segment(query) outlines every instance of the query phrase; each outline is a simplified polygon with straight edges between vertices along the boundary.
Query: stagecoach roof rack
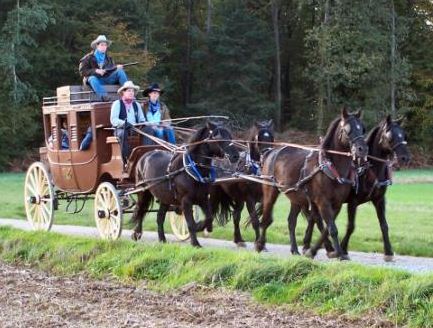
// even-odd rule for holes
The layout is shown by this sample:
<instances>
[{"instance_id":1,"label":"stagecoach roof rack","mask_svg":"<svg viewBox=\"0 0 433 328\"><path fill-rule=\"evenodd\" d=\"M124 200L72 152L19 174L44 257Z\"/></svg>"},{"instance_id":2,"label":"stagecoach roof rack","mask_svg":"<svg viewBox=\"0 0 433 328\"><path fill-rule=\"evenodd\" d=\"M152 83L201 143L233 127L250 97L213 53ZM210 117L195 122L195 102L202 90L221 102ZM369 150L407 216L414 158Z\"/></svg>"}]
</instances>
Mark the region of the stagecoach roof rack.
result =
<instances>
[{"instance_id":1,"label":"stagecoach roof rack","mask_svg":"<svg viewBox=\"0 0 433 328\"><path fill-rule=\"evenodd\" d=\"M59 106L74 105L90 103L98 103L103 102L98 99L96 95L88 86L78 85L73 85L71 86L65 86L57 88L56 92L56 96L47 97L43 97L42 105L45 107L54 106ZM106 85L105 87L109 98L109 102L113 101L118 99L117 89L121 86L117 85ZM141 95L143 90L139 90L139 94ZM139 97L138 100L142 100Z\"/></svg>"}]
</instances>

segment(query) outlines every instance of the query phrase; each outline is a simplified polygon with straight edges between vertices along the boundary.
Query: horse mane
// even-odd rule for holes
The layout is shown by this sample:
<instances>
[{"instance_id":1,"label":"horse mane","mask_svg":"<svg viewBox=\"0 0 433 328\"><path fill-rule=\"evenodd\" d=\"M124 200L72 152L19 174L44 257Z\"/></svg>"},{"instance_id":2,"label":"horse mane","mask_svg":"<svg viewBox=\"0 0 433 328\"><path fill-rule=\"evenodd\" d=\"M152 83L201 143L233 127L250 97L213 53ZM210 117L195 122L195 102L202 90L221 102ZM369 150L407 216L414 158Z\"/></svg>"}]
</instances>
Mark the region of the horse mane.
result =
<instances>
[{"instance_id":1,"label":"horse mane","mask_svg":"<svg viewBox=\"0 0 433 328\"><path fill-rule=\"evenodd\" d=\"M192 135L188 141L189 144L191 144L204 140L207 136L208 131L209 133L208 127L205 125L199 129ZM200 144L194 144L189 149L192 153L198 146L199 148Z\"/></svg>"},{"instance_id":2,"label":"horse mane","mask_svg":"<svg viewBox=\"0 0 433 328\"><path fill-rule=\"evenodd\" d=\"M332 121L327 130L327 132L323 139L321 146L324 150L325 149L331 148L331 144L332 144L335 131L338 127L339 122L340 124L341 118L339 117Z\"/></svg>"},{"instance_id":3,"label":"horse mane","mask_svg":"<svg viewBox=\"0 0 433 328\"><path fill-rule=\"evenodd\" d=\"M366 138L366 141L367 145L371 146L376 138L382 126L382 124L379 124L373 128L368 134Z\"/></svg>"},{"instance_id":4,"label":"horse mane","mask_svg":"<svg viewBox=\"0 0 433 328\"><path fill-rule=\"evenodd\" d=\"M254 125L248 129L246 133L247 139L249 141L254 141L256 135L259 130L256 125Z\"/></svg>"}]
</instances>

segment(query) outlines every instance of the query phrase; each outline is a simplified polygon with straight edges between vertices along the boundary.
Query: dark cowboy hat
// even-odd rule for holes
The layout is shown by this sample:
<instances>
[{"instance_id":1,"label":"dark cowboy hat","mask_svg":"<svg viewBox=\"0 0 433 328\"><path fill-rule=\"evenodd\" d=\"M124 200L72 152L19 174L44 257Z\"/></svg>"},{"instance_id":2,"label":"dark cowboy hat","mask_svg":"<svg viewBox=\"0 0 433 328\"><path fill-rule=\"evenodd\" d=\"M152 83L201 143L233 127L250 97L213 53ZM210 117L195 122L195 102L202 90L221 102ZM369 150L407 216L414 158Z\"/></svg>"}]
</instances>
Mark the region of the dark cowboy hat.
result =
<instances>
[{"instance_id":1,"label":"dark cowboy hat","mask_svg":"<svg viewBox=\"0 0 433 328\"><path fill-rule=\"evenodd\" d=\"M164 91L159 87L159 84L155 83L151 83L143 92L143 96L146 97L148 96L150 92L155 91L159 92L161 95Z\"/></svg>"}]
</instances>

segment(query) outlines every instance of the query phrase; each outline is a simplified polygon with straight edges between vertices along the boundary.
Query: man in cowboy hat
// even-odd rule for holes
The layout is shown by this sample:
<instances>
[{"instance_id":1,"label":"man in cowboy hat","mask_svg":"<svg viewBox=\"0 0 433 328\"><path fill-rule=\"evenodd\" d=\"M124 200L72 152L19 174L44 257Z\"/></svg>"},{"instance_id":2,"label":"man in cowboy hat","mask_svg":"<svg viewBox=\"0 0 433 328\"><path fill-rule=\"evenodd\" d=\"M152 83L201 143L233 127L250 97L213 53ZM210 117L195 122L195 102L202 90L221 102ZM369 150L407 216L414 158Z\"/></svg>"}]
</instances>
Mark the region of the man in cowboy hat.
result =
<instances>
[{"instance_id":1,"label":"man in cowboy hat","mask_svg":"<svg viewBox=\"0 0 433 328\"><path fill-rule=\"evenodd\" d=\"M116 69L107 71L108 68L115 67L113 59L108 55L107 50L110 45L111 45L112 41L107 39L105 35L99 35L96 39L91 42L91 47L93 51L87 54L80 60L79 69L80 74L83 78L83 82L84 84L88 83L98 96L99 100L106 101L108 100L106 91L103 85L118 84L123 85L128 79L122 65L116 65Z\"/></svg>"},{"instance_id":2,"label":"man in cowboy hat","mask_svg":"<svg viewBox=\"0 0 433 328\"><path fill-rule=\"evenodd\" d=\"M118 92L120 99L113 102L111 109L110 121L115 130L115 134L120 140L121 144L122 156L125 163L129 155L130 150L127 141L127 137L133 124L142 123L146 121L140 104L135 99L136 94L139 90L139 86L134 85L132 81L126 81L118 90Z\"/></svg>"},{"instance_id":3,"label":"man in cowboy hat","mask_svg":"<svg viewBox=\"0 0 433 328\"><path fill-rule=\"evenodd\" d=\"M162 102L158 99L163 92L157 83L152 83L148 88L143 91L143 96L148 97L148 101L144 102L143 105L145 120L151 124L144 127L144 132L155 136L159 138L167 141L175 145L175 137L174 130L170 126L170 121L171 119L168 107ZM147 144L154 144L150 139L146 138L144 142Z\"/></svg>"}]
</instances>

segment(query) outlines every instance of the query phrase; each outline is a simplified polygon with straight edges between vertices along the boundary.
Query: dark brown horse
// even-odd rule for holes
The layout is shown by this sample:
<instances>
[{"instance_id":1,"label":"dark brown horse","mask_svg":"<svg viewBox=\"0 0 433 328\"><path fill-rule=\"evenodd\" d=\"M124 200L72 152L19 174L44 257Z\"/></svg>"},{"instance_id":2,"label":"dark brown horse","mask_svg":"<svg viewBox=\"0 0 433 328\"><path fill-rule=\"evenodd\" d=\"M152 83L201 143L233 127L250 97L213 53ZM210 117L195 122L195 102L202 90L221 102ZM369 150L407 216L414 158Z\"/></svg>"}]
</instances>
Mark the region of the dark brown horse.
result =
<instances>
[{"instance_id":1,"label":"dark brown horse","mask_svg":"<svg viewBox=\"0 0 433 328\"><path fill-rule=\"evenodd\" d=\"M239 223L240 223L241 213L245 204L250 216L250 220L256 235L256 241L259 236L259 218L256 209L256 204L262 200L262 186L258 183L245 180L236 182L225 182L219 185L214 185L211 187L210 200L212 212L212 216L217 218L218 222L222 225L228 221L232 212L234 227L234 243L241 247L245 247L245 242L241 235ZM253 127L249 130L248 137L249 145L248 150L241 154L241 159L237 166L237 171L246 174L259 175L261 168L261 159L263 155L267 150L271 149L272 143L274 141L272 120L268 121L256 122Z\"/></svg>"},{"instance_id":2,"label":"dark brown horse","mask_svg":"<svg viewBox=\"0 0 433 328\"><path fill-rule=\"evenodd\" d=\"M193 246L200 246L196 235L196 231L201 231L211 223L211 213L209 203L210 182L214 179L211 163L213 157L223 157L227 155L232 162L238 161L240 154L230 141L232 137L229 131L222 126L214 123L208 123L191 137L185 153L173 153L161 150L157 150L147 153L138 161L136 169L136 184L145 190L138 193L138 199L132 220L135 224L134 232L132 238L136 240L141 238L143 220L155 197L159 200L160 206L157 214L158 234L160 242L166 242L163 225L165 220L165 216L171 205L173 205L184 214ZM200 206L205 214L205 220L198 223L194 221L192 208L195 204Z\"/></svg>"},{"instance_id":3,"label":"dark brown horse","mask_svg":"<svg viewBox=\"0 0 433 328\"><path fill-rule=\"evenodd\" d=\"M364 159L367 155L368 148L364 139L364 127L360 117L360 112L352 114L343 109L340 117L334 120L330 125L321 145L321 151L309 151L297 148L287 147L272 150L264 162L263 174L271 178L274 185L263 184L263 217L261 225L260 237L256 244L256 248L259 252L265 247L266 239L266 230L272 222L272 212L274 204L280 192L284 192L290 200L291 206L289 217L289 227L292 253L298 253L295 236L297 217L302 208L309 208L319 213L326 223L327 229L324 229L319 242L310 249L310 256L314 257L318 249L329 234L332 238L333 244L338 257L345 260L346 256L340 247L335 219L339 212L343 203L347 198L355 181L355 173L352 159ZM332 151L346 153L350 152L351 156L333 153Z\"/></svg>"},{"instance_id":4,"label":"dark brown horse","mask_svg":"<svg viewBox=\"0 0 433 328\"><path fill-rule=\"evenodd\" d=\"M384 257L385 261L391 261L393 258L393 252L389 238L388 230L388 226L385 213L385 196L388 186L392 184L390 164L395 156L399 165L404 165L408 163L410 159L410 154L407 147L406 136L402 127L400 126L401 120L393 121L390 115L389 115L368 133L366 140L369 149L370 159L366 166L361 167L359 171L359 185L357 189L353 189L347 200L348 206L348 222L346 234L342 240L341 245L344 254L348 255L348 245L350 237L355 228L355 220L357 207L362 204L371 201L375 207L382 234L384 246ZM309 220L304 241L304 250L309 248L313 228L314 224L313 220Z\"/></svg>"}]
</instances>

